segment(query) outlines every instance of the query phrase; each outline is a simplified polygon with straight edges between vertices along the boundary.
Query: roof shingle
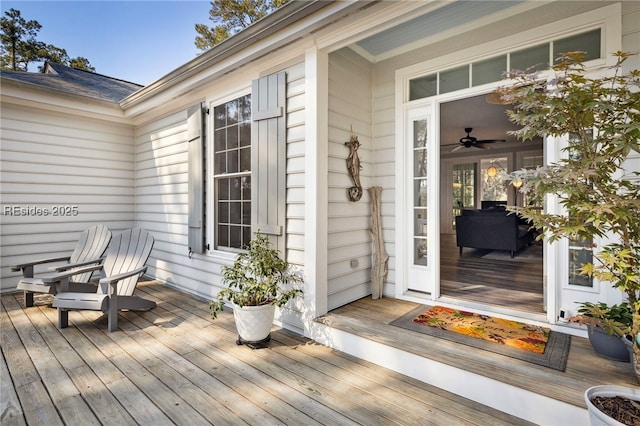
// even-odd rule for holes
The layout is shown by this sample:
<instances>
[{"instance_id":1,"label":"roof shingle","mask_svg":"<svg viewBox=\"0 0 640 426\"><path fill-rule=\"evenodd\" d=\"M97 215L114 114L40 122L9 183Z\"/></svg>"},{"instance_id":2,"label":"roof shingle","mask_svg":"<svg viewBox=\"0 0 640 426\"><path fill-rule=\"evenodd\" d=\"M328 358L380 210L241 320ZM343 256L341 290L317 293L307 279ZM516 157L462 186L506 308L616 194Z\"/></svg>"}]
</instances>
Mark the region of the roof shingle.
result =
<instances>
[{"instance_id":1,"label":"roof shingle","mask_svg":"<svg viewBox=\"0 0 640 426\"><path fill-rule=\"evenodd\" d=\"M77 69L51 62L45 62L45 73L38 73L15 71L2 71L0 75L2 79L7 79L73 94L98 99L114 102L120 101L143 87L137 84L87 71Z\"/></svg>"}]
</instances>

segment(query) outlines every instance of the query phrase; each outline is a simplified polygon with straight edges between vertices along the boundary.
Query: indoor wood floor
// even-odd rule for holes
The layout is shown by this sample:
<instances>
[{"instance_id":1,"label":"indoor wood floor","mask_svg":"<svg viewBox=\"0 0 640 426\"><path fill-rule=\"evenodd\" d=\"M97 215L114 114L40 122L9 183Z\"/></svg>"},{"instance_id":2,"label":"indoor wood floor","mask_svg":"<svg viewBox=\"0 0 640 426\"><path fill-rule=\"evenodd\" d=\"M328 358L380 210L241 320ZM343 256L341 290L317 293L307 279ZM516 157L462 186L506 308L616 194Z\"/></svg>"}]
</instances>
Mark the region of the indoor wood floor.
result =
<instances>
[{"instance_id":1,"label":"indoor wood floor","mask_svg":"<svg viewBox=\"0 0 640 426\"><path fill-rule=\"evenodd\" d=\"M0 412L2 425L83 425L196 425L205 424L228 425L246 424L335 425L503 425L526 424L522 420L410 378L281 330L274 330L268 348L255 350L235 344L236 334L232 314L225 310L216 321L209 320L208 303L159 284L147 282L138 285L137 293L157 302L158 306L147 312L122 312L119 316L119 329L113 333L106 332L106 317L98 312L70 311L70 326L62 330L56 328L57 311L50 307L51 296L36 296L36 307L24 308L20 294L2 295L0 309L0 381L1 387Z\"/></svg>"},{"instance_id":2,"label":"indoor wood floor","mask_svg":"<svg viewBox=\"0 0 640 426\"><path fill-rule=\"evenodd\" d=\"M543 261L541 257L538 261L527 256L526 250L541 252L543 247L537 245L524 249L512 259L509 258L508 252L497 252L505 256L503 260L488 259L483 257L492 251L486 250L464 248L461 256L455 242L455 234L441 234L441 295L490 305L505 306L513 309L536 313L543 313Z\"/></svg>"}]
</instances>

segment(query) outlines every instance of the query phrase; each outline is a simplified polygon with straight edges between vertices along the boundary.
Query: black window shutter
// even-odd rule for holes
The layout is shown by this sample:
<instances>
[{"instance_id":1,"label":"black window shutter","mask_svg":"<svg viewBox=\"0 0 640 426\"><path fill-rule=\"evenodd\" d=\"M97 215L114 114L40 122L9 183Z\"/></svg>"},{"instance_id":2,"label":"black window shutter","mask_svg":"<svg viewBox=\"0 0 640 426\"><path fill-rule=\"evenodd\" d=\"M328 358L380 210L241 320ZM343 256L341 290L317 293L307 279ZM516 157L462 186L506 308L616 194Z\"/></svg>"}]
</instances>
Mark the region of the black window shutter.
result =
<instances>
[{"instance_id":1,"label":"black window shutter","mask_svg":"<svg viewBox=\"0 0 640 426\"><path fill-rule=\"evenodd\" d=\"M204 249L205 228L204 223L204 137L203 119L204 106L199 104L188 109L187 127L188 145L188 233L189 256L193 253L202 253Z\"/></svg>"},{"instance_id":2,"label":"black window shutter","mask_svg":"<svg viewBox=\"0 0 640 426\"><path fill-rule=\"evenodd\" d=\"M252 86L252 228L254 232L258 230L269 237L272 245L284 253L284 244L286 181L286 72L280 72L253 81Z\"/></svg>"}]
</instances>

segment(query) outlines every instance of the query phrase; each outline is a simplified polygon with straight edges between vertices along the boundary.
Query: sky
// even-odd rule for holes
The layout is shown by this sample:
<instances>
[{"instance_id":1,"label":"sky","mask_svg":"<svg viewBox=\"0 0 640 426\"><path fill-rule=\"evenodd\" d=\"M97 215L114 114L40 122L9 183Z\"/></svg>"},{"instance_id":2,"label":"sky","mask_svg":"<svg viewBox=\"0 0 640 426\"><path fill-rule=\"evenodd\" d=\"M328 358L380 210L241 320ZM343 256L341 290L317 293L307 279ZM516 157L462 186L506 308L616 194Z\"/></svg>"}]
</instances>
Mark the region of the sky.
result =
<instances>
[{"instance_id":1,"label":"sky","mask_svg":"<svg viewBox=\"0 0 640 426\"><path fill-rule=\"evenodd\" d=\"M194 27L196 23L213 25L209 18L210 0L184 1L141 0L137 1L29 1L9 1L1 0L0 5L2 15L11 8L19 10L23 19L37 21L42 27L37 36L39 41L65 49L70 58L86 57L97 73L139 84L148 85L195 58L201 51L194 46L196 34ZM37 64L30 64L29 72L37 72Z\"/></svg>"}]
</instances>

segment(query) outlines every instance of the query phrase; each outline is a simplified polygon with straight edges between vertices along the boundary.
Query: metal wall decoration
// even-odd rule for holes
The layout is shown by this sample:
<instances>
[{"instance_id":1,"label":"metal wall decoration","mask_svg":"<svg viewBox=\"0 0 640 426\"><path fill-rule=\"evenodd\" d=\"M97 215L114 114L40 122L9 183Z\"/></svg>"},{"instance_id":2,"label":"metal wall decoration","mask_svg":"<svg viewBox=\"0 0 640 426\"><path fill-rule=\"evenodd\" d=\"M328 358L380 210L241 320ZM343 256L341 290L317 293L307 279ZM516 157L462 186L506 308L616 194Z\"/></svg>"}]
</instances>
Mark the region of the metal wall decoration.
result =
<instances>
[{"instance_id":1,"label":"metal wall decoration","mask_svg":"<svg viewBox=\"0 0 640 426\"><path fill-rule=\"evenodd\" d=\"M349 147L350 151L349 155L346 160L347 165L347 169L355 186L348 188L348 197L350 201L359 201L362 196L363 192L360 180L359 173L362 168L357 151L360 145L357 135L352 132L351 137L349 142L345 142L345 145Z\"/></svg>"}]
</instances>

